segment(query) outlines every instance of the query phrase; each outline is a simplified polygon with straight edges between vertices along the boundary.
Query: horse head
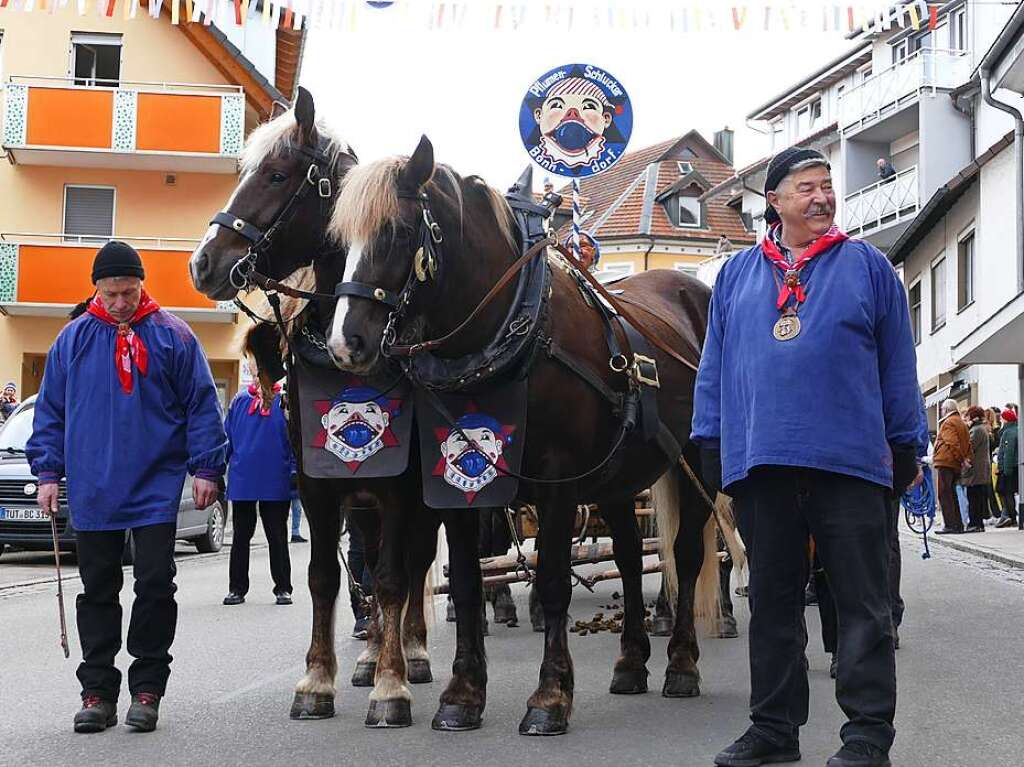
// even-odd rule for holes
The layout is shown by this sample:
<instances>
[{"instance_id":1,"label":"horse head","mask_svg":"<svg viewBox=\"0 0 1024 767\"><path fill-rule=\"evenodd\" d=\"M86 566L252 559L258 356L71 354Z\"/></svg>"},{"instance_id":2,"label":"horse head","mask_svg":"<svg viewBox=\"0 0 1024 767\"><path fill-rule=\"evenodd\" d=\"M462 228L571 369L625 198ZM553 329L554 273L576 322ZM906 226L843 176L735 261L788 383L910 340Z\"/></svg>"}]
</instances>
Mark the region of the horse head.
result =
<instances>
[{"instance_id":1,"label":"horse head","mask_svg":"<svg viewBox=\"0 0 1024 767\"><path fill-rule=\"evenodd\" d=\"M194 288L215 300L232 299L240 289L249 287L249 276L254 270L279 281L312 262L328 241L326 230L342 177L358 162L350 147L316 121L313 97L300 86L294 108L255 129L249 137L242 155L240 182L222 211L213 218L207 233L190 258L189 268Z\"/></svg>"},{"instance_id":2,"label":"horse head","mask_svg":"<svg viewBox=\"0 0 1024 767\"><path fill-rule=\"evenodd\" d=\"M338 299L326 344L338 367L361 374L372 372L380 363L389 346L402 338L452 329L514 259L517 249L511 212L501 195L476 176L463 178L445 165L435 165L433 146L424 135L411 156L388 158L354 168L346 177L327 233L348 248L342 280L335 290ZM480 336L470 330L458 341L471 347ZM481 316L481 330L489 323L490 315ZM453 356L461 351L457 343L448 350Z\"/></svg>"}]
</instances>

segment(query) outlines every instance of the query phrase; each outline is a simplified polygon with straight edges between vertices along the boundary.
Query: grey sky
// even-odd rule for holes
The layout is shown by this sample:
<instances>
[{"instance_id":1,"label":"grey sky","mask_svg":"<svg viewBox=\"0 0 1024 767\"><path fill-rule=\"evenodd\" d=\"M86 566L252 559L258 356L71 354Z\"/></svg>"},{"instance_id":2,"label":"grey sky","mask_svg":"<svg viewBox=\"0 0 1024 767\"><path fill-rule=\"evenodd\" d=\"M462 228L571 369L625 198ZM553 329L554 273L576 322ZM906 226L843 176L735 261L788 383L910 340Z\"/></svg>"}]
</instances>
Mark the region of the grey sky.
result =
<instances>
[{"instance_id":1,"label":"grey sky","mask_svg":"<svg viewBox=\"0 0 1024 767\"><path fill-rule=\"evenodd\" d=\"M509 185L529 161L516 129L518 110L527 88L537 76L554 67L571 62L594 63L616 76L631 94L635 128L628 148L635 150L696 128L710 140L714 131L726 125L736 130L736 166L754 161L767 152L766 140L743 124L746 113L852 46L841 34L807 30L765 32L761 29L694 33L615 30L546 41L541 30L511 31L475 28L435 31L362 24L354 31L311 31L302 72L302 83L312 91L319 111L353 146L364 161L390 154L410 154L422 132L432 139L438 160L449 164L462 174L478 173L500 189Z\"/></svg>"}]
</instances>

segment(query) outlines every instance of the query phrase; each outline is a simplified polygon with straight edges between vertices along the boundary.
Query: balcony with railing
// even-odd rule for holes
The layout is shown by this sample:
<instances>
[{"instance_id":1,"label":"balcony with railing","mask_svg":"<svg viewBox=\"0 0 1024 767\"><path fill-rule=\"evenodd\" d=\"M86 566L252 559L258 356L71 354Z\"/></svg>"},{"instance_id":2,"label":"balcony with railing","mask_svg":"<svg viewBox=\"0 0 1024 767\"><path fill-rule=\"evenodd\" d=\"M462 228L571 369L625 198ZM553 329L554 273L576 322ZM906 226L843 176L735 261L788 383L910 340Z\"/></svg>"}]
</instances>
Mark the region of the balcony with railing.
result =
<instances>
[{"instance_id":1,"label":"balcony with railing","mask_svg":"<svg viewBox=\"0 0 1024 767\"><path fill-rule=\"evenodd\" d=\"M969 52L955 50L924 48L888 68L878 72L842 95L839 100L839 130L844 133L856 131L898 112L916 101L921 93L929 91L933 94L939 89L952 89L969 80L971 63Z\"/></svg>"},{"instance_id":2,"label":"balcony with railing","mask_svg":"<svg viewBox=\"0 0 1024 767\"><path fill-rule=\"evenodd\" d=\"M97 251L109 238L57 234L0 233L0 312L12 315L65 316L70 308L92 294L91 267ZM146 272L145 288L161 306L188 320L204 322L234 322L238 309L230 302L214 302L196 291L189 278L188 261L198 241L188 239L144 237L117 237L138 249Z\"/></svg>"},{"instance_id":3,"label":"balcony with railing","mask_svg":"<svg viewBox=\"0 0 1024 767\"><path fill-rule=\"evenodd\" d=\"M243 89L235 86L168 83L85 81L66 78L12 76L6 83L4 97L3 148L15 164L95 167L184 172L235 173L243 142L245 109Z\"/></svg>"},{"instance_id":4,"label":"balcony with railing","mask_svg":"<svg viewBox=\"0 0 1024 767\"><path fill-rule=\"evenodd\" d=\"M919 209L918 166L912 166L889 178L858 190L844 197L843 227L851 236L866 237L901 224L906 225L915 217Z\"/></svg>"}]
</instances>

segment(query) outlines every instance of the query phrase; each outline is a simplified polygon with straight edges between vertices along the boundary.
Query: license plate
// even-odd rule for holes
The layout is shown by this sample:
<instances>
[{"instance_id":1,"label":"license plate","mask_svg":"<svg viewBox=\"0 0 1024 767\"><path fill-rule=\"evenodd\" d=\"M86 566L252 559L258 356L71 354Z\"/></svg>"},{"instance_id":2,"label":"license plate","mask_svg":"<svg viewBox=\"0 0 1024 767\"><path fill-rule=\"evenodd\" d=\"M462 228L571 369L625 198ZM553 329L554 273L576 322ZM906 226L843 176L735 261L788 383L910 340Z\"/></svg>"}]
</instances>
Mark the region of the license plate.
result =
<instances>
[{"instance_id":1,"label":"license plate","mask_svg":"<svg viewBox=\"0 0 1024 767\"><path fill-rule=\"evenodd\" d=\"M49 518L42 509L15 509L0 507L0 519L7 521L45 521Z\"/></svg>"}]
</instances>

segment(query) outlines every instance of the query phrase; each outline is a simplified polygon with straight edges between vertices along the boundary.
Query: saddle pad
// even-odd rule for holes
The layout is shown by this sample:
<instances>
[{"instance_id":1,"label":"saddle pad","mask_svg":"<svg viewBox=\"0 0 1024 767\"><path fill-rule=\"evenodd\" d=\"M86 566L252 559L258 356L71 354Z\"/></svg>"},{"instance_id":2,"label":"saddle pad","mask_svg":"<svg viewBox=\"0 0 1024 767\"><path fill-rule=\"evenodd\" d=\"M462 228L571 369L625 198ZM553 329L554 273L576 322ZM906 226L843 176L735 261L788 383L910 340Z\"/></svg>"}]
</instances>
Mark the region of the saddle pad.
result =
<instances>
[{"instance_id":1,"label":"saddle pad","mask_svg":"<svg viewBox=\"0 0 1024 767\"><path fill-rule=\"evenodd\" d=\"M396 379L372 381L336 370L328 371L298 363L296 370L301 407L302 470L306 476L319 479L380 478L401 475L407 467L412 436L413 400L404 381L396 387L392 386Z\"/></svg>"},{"instance_id":2,"label":"saddle pad","mask_svg":"<svg viewBox=\"0 0 1024 767\"><path fill-rule=\"evenodd\" d=\"M429 508L452 509L503 507L514 499L518 490L518 478L506 475L506 471L520 472L525 438L527 395L527 380L515 380L472 395L416 391L417 421L420 439L424 502Z\"/></svg>"}]
</instances>

